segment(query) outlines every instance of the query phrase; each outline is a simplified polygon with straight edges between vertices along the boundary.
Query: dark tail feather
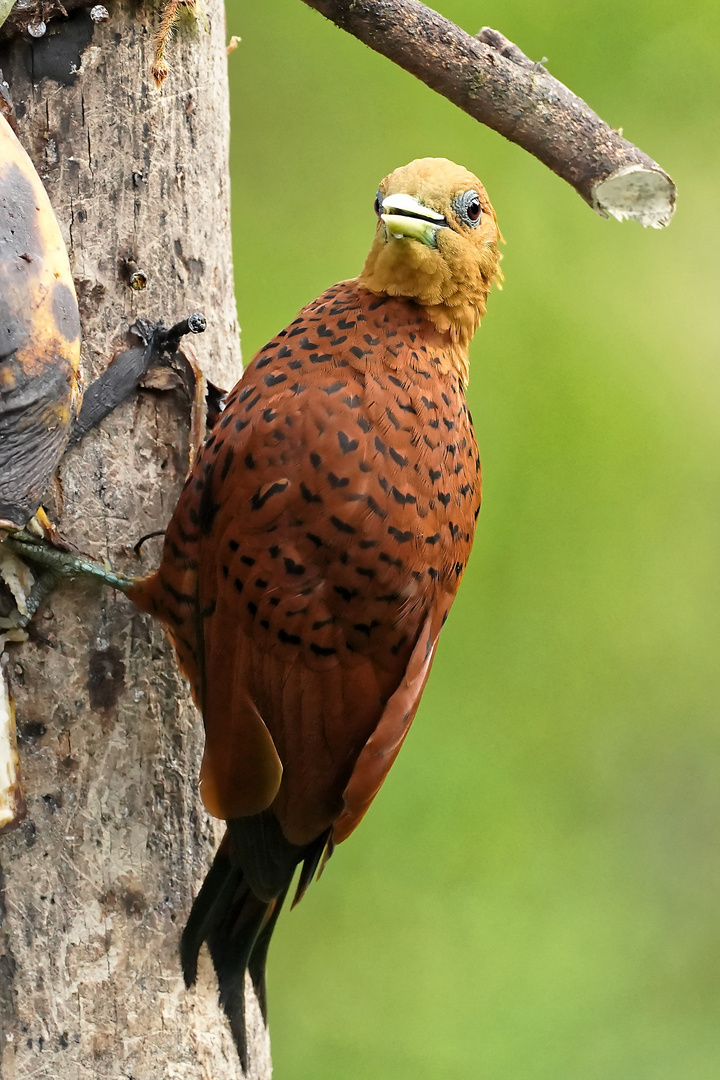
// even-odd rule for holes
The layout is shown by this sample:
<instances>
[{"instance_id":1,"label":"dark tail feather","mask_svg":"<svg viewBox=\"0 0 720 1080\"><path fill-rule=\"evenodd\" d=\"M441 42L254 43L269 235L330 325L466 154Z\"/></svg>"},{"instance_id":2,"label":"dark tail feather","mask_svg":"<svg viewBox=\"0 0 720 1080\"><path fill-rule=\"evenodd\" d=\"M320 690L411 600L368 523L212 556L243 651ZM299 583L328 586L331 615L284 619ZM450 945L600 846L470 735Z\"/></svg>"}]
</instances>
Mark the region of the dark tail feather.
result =
<instances>
[{"instance_id":1,"label":"dark tail feather","mask_svg":"<svg viewBox=\"0 0 720 1080\"><path fill-rule=\"evenodd\" d=\"M260 931L253 947L248 965L248 972L252 981L264 1021L267 1025L266 965L268 951L273 932L288 890L286 889L277 899L270 904L266 920Z\"/></svg>"}]
</instances>

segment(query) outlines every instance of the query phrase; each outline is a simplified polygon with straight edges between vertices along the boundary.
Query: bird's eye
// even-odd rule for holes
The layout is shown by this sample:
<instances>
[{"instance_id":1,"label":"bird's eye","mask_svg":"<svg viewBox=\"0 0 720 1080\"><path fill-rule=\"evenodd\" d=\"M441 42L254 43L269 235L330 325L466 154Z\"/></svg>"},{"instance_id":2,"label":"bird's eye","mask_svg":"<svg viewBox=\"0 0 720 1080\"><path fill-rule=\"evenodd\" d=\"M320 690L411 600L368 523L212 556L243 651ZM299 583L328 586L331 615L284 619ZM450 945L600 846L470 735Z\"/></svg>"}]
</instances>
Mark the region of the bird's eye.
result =
<instances>
[{"instance_id":1,"label":"bird's eye","mask_svg":"<svg viewBox=\"0 0 720 1080\"><path fill-rule=\"evenodd\" d=\"M464 223L476 228L481 218L482 210L479 194L475 190L470 190L457 197L454 204L454 208L459 219Z\"/></svg>"},{"instance_id":2,"label":"bird's eye","mask_svg":"<svg viewBox=\"0 0 720 1080\"><path fill-rule=\"evenodd\" d=\"M377 216L380 217L381 212L382 198L380 190L378 190L375 198L374 207L374 211Z\"/></svg>"}]
</instances>

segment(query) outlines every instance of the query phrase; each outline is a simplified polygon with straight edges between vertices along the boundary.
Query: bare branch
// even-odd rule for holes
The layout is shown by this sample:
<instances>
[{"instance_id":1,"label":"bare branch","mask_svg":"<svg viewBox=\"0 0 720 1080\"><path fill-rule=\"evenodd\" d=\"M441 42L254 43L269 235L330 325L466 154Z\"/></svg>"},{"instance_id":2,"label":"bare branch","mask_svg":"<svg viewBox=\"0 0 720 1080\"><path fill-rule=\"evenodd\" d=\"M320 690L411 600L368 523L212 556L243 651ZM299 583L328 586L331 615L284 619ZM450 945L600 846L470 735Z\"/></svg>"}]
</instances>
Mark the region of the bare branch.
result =
<instances>
[{"instance_id":1,"label":"bare branch","mask_svg":"<svg viewBox=\"0 0 720 1080\"><path fill-rule=\"evenodd\" d=\"M475 38L417 0L303 0L306 4L437 91L470 115L528 151L574 187L584 200L602 216L636 220L645 226L660 227L668 224L675 210L676 188L668 174L653 160L604 122L589 106L501 34L485 26Z\"/></svg>"}]
</instances>

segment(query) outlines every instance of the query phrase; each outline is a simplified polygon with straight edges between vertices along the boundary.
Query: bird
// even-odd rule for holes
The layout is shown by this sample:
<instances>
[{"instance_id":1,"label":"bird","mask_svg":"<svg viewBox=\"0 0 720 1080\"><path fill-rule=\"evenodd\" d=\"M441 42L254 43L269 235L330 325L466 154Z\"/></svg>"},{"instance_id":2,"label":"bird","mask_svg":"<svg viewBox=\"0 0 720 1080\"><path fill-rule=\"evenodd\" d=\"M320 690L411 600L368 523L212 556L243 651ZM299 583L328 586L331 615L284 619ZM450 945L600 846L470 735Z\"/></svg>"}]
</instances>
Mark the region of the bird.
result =
<instances>
[{"instance_id":1,"label":"bird","mask_svg":"<svg viewBox=\"0 0 720 1080\"><path fill-rule=\"evenodd\" d=\"M408 732L428 677L439 637L467 564L481 502L481 464L465 394L469 373L469 344L483 317L490 288L499 275L499 228L485 188L473 173L443 158L421 158L388 174L374 195L375 236L360 276L334 285L309 304L257 354L229 396L190 472L166 531L159 569L145 578L123 579L87 565L165 627L206 728L199 792L206 809L227 827L181 936L180 957L186 986L196 983L200 948L206 942L216 971L219 994L245 1073L249 1065L244 1013L246 972L267 1020L265 965L271 936L299 866L294 905L337 847L358 826L380 788Z\"/></svg>"},{"instance_id":2,"label":"bird","mask_svg":"<svg viewBox=\"0 0 720 1080\"><path fill-rule=\"evenodd\" d=\"M0 533L24 527L35 515L63 453L81 405L83 386L80 370L80 322L78 304L66 249L52 206L34 166L5 118L0 114Z\"/></svg>"}]
</instances>

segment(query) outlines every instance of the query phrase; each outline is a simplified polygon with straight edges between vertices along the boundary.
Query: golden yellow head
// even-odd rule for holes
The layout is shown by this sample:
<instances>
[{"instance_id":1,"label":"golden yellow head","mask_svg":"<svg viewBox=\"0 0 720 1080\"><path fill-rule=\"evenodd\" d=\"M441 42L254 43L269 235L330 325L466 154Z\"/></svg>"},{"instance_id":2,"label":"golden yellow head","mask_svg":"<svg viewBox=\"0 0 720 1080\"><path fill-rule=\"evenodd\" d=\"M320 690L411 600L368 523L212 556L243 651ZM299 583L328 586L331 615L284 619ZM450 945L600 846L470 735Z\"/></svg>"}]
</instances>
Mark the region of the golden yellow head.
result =
<instances>
[{"instance_id":1,"label":"golden yellow head","mask_svg":"<svg viewBox=\"0 0 720 1080\"><path fill-rule=\"evenodd\" d=\"M498 271L500 235L493 207L481 182L469 171L444 158L423 158L397 169L383 180L377 193L375 207L378 218L376 236L359 280L360 284L374 292L407 297L422 305L441 331L448 331L454 341L465 347L478 326L485 311L487 295Z\"/></svg>"}]
</instances>

